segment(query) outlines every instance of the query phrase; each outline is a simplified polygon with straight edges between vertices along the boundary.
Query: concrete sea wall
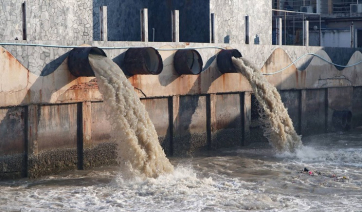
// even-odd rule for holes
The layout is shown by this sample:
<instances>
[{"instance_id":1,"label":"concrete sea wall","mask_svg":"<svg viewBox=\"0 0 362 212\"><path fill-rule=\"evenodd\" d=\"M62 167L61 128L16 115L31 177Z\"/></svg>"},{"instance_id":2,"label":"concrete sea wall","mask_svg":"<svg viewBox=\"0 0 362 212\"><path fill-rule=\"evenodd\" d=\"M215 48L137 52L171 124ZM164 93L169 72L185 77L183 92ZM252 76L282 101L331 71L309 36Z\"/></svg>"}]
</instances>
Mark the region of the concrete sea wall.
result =
<instances>
[{"instance_id":1,"label":"concrete sea wall","mask_svg":"<svg viewBox=\"0 0 362 212\"><path fill-rule=\"evenodd\" d=\"M0 53L0 178L35 177L75 169L85 169L101 165L114 164L116 155L111 125L108 119L107 108L98 89L97 80L93 77L74 77L67 68L68 52L72 49L28 46L2 46ZM173 66L173 57L176 51L162 50L167 48L184 47L207 47L211 44L181 43L106 42L98 42L94 41L87 44L102 47L151 46L158 48L163 60L163 70L160 75L134 75L129 78L154 123L160 142L168 156L187 156L200 151L247 145L252 142L260 142L264 140L257 118L257 105L249 84L243 76L237 73L222 74L216 66L215 57L220 50L216 49L198 49L204 63L202 72L198 75L178 75ZM335 130L334 114L339 111L350 111L353 115L350 123L352 128L362 126L362 64L339 70L333 65L311 55L307 55L293 64L295 60L308 53L315 53L326 60L344 65L353 64L362 60L362 53L357 49L310 47L286 47L266 45L238 45L214 44L222 47L239 49L245 58L249 59L264 73L271 73L282 69L292 64L282 72L265 77L277 87L298 132L303 136ZM125 49L106 49L106 54L122 67ZM47 44L60 45L81 45L85 42L58 42L54 41Z\"/></svg>"}]
</instances>

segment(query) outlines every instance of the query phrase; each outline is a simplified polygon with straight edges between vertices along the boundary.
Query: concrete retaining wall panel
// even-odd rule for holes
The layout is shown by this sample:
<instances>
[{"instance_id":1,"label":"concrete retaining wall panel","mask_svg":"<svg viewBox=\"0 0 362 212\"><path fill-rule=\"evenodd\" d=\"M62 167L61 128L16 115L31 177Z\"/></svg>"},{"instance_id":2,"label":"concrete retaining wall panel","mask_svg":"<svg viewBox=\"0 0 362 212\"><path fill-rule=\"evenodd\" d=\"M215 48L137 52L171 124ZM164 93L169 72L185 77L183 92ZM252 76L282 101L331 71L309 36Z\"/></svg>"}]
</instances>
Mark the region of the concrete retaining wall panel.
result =
<instances>
[{"instance_id":1,"label":"concrete retaining wall panel","mask_svg":"<svg viewBox=\"0 0 362 212\"><path fill-rule=\"evenodd\" d=\"M352 108L352 127L355 127L362 126L362 91L362 87L354 87L353 89Z\"/></svg>"},{"instance_id":2,"label":"concrete retaining wall panel","mask_svg":"<svg viewBox=\"0 0 362 212\"><path fill-rule=\"evenodd\" d=\"M68 148L72 149L77 147L77 104L67 104L65 105L55 105L43 106L41 107L38 115L39 117L39 121L37 133L38 150L39 152L51 150L55 149Z\"/></svg>"},{"instance_id":3,"label":"concrete retaining wall panel","mask_svg":"<svg viewBox=\"0 0 362 212\"><path fill-rule=\"evenodd\" d=\"M24 107L14 107L12 108L6 108L0 109L0 156L2 156L20 153L24 153L25 149L25 119L25 111Z\"/></svg>"},{"instance_id":4,"label":"concrete retaining wall panel","mask_svg":"<svg viewBox=\"0 0 362 212\"><path fill-rule=\"evenodd\" d=\"M300 134L300 118L301 120L300 113L301 93L300 91L296 90L289 90L287 91L280 91L280 95L283 103L285 107L288 111L288 113L293 122L293 125L298 134Z\"/></svg>"},{"instance_id":5,"label":"concrete retaining wall panel","mask_svg":"<svg viewBox=\"0 0 362 212\"><path fill-rule=\"evenodd\" d=\"M327 102L326 95L327 90L323 89L316 90L302 90L302 105L301 116L302 132L301 132L304 136L307 135L322 133L326 132L326 100Z\"/></svg>"},{"instance_id":6,"label":"concrete retaining wall panel","mask_svg":"<svg viewBox=\"0 0 362 212\"><path fill-rule=\"evenodd\" d=\"M98 166L116 164L117 152L117 147L113 137L112 139L112 127L108 113L108 109L104 102L91 102L91 110L89 119L91 123L90 124L90 137L88 142L83 144L83 164L85 169Z\"/></svg>"},{"instance_id":7,"label":"concrete retaining wall panel","mask_svg":"<svg viewBox=\"0 0 362 212\"><path fill-rule=\"evenodd\" d=\"M164 149L166 153L170 153L171 147L169 119L169 103L168 98L156 98L154 99L142 99L141 101L144 105L147 112L155 128L159 138L160 143Z\"/></svg>"},{"instance_id":8,"label":"concrete retaining wall panel","mask_svg":"<svg viewBox=\"0 0 362 212\"><path fill-rule=\"evenodd\" d=\"M196 151L207 148L208 144L207 139L207 118L206 96L198 96L183 96L179 97L179 101L174 101L174 107L173 112L174 116L174 126L173 130L174 134L173 141L173 155L177 156L184 155L189 155Z\"/></svg>"},{"instance_id":9,"label":"concrete retaining wall panel","mask_svg":"<svg viewBox=\"0 0 362 212\"><path fill-rule=\"evenodd\" d=\"M215 96L215 98L211 100L211 104L215 106L214 114L211 114L211 117L215 117L211 124L212 137L211 140L211 147L216 149L236 146L240 146L242 143L242 122L241 105L240 94L220 94Z\"/></svg>"}]
</instances>

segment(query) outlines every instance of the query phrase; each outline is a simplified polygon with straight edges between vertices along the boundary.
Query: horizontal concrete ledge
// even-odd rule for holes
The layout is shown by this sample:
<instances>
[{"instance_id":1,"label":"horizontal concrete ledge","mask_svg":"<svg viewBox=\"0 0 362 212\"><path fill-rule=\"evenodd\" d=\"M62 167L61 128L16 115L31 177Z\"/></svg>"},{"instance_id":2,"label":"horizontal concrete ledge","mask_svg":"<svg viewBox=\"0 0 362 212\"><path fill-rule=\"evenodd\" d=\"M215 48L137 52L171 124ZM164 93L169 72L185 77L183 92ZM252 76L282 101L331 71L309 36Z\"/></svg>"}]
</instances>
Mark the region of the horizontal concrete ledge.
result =
<instances>
[{"instance_id":1,"label":"horizontal concrete ledge","mask_svg":"<svg viewBox=\"0 0 362 212\"><path fill-rule=\"evenodd\" d=\"M163 70L161 74L153 76L147 75L135 75L129 78L140 97L153 97L223 93L251 91L250 85L244 77L237 73L221 74L216 65L215 57L220 50L208 47L216 46L224 48L234 48L239 50L243 56L252 62L265 74L273 73L287 67L283 72L265 77L280 90L305 89L318 89L322 88L362 86L362 63L352 67L339 70L333 65L324 61L319 58L308 55L300 59L296 64L292 64L293 61L308 53L313 52L331 62L336 62L346 65L351 65L362 60L362 55L357 49L351 50L339 48L303 47L281 46L245 45L208 44L188 43L152 43L153 47L161 49L197 47L198 48L207 47L207 49L199 49L200 56L204 62L203 71L198 75L179 75L174 68L173 63L174 54L178 50L168 51L159 51L163 61ZM4 65L1 71L0 83L1 85L0 98L5 100L0 102L0 107L21 105L69 103L88 101L101 101L102 97L98 90L98 86L95 77L75 77L69 72L67 64L67 54L70 49L37 47L5 46L0 56L0 60ZM121 47L126 46L145 46L149 45L142 42L89 42L88 44L95 46ZM122 63L126 49L107 49L106 54L122 67ZM76 45L81 43L73 42L66 43L50 42L45 44L60 45Z\"/></svg>"}]
</instances>

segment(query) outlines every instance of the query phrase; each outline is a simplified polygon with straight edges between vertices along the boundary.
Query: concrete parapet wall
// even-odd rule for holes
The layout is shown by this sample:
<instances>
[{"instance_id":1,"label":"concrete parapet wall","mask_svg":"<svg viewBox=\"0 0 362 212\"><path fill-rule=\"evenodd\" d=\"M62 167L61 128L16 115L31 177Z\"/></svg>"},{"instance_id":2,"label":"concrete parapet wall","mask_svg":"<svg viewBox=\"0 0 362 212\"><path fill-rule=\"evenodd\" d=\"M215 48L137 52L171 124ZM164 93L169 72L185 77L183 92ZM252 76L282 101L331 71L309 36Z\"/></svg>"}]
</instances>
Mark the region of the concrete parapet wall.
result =
<instances>
[{"instance_id":1,"label":"concrete parapet wall","mask_svg":"<svg viewBox=\"0 0 362 212\"><path fill-rule=\"evenodd\" d=\"M100 165L115 164L116 153L115 143L106 108L94 77L75 77L69 72L67 64L67 49L59 48L21 47L6 46L0 50L0 179L24 176L35 177L71 169L85 169ZM261 141L261 131L256 131L255 118L252 114L252 109L256 107L253 101L250 85L242 75L237 73L221 74L215 65L215 56L219 50L213 49L198 49L204 61L203 73L196 75L178 75L173 67L173 57L176 51L162 51L161 48L180 47L206 47L210 44L195 44L151 43L158 48L163 59L164 69L160 75L135 75L128 78L134 87L149 114L159 136L159 140L167 155L181 156L190 155L198 151L239 146ZM361 64L341 70L315 57L306 56L281 73L265 77L280 90L282 99L289 112L297 131L303 135L328 132L334 130L333 115L335 111L351 111L353 115L351 122L352 127L361 126L362 114L362 80ZM244 57L248 58L264 73L272 73L289 65L296 59L309 52L317 53L329 61L335 57L329 50L315 47L290 47L235 45L242 53ZM95 42L90 44L97 46L146 46L150 43L110 42ZM106 50L107 55L122 66L125 49ZM337 62L344 64L352 64L362 60L362 54L358 51L350 52L350 59ZM346 50L336 48L334 54L345 54ZM45 52L49 53L44 59Z\"/></svg>"}]
</instances>

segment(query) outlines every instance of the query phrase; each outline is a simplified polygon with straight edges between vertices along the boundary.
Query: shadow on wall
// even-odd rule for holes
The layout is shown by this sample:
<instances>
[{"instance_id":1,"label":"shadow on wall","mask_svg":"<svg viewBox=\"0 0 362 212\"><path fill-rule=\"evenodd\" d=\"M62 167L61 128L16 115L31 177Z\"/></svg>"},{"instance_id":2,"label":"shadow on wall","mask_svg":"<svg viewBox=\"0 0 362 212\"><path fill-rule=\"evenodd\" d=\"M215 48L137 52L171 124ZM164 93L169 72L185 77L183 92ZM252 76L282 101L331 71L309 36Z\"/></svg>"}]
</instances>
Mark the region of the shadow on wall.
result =
<instances>
[{"instance_id":1,"label":"shadow on wall","mask_svg":"<svg viewBox=\"0 0 362 212\"><path fill-rule=\"evenodd\" d=\"M53 94L58 90L53 91L41 89L48 84L52 84L58 89L68 85L72 81L76 79L68 70L66 74L61 70L55 71L61 66L65 65L69 51L58 58L47 64L33 83L17 107L12 108L6 107L0 111L0 132L1 138L0 147L0 157L1 161L0 170L0 179L4 179L18 177L28 177L33 178L41 175L58 173L67 170L82 168L82 155L77 151L82 151L82 144L78 143L79 131L79 126L81 106L79 103L48 105L38 105L36 101L43 102L50 102ZM27 73L28 83L36 76L28 77L34 73ZM24 68L20 68L22 72L29 71ZM33 101L33 105L28 104ZM9 129L13 130L9 134Z\"/></svg>"},{"instance_id":2,"label":"shadow on wall","mask_svg":"<svg viewBox=\"0 0 362 212\"><path fill-rule=\"evenodd\" d=\"M199 0L197 1L183 0L151 1L145 0L122 0L124 1L112 0L105 1L97 0L93 0L93 36L94 40L100 40L100 32L99 11L101 6L107 6L108 41L141 41L140 20L140 10L144 8L148 8L148 25L149 41L162 42L172 42L171 10L179 10L180 42L198 42L209 43L209 37L210 28L209 23L209 11L210 0ZM153 28L155 32L153 37Z\"/></svg>"}]
</instances>

